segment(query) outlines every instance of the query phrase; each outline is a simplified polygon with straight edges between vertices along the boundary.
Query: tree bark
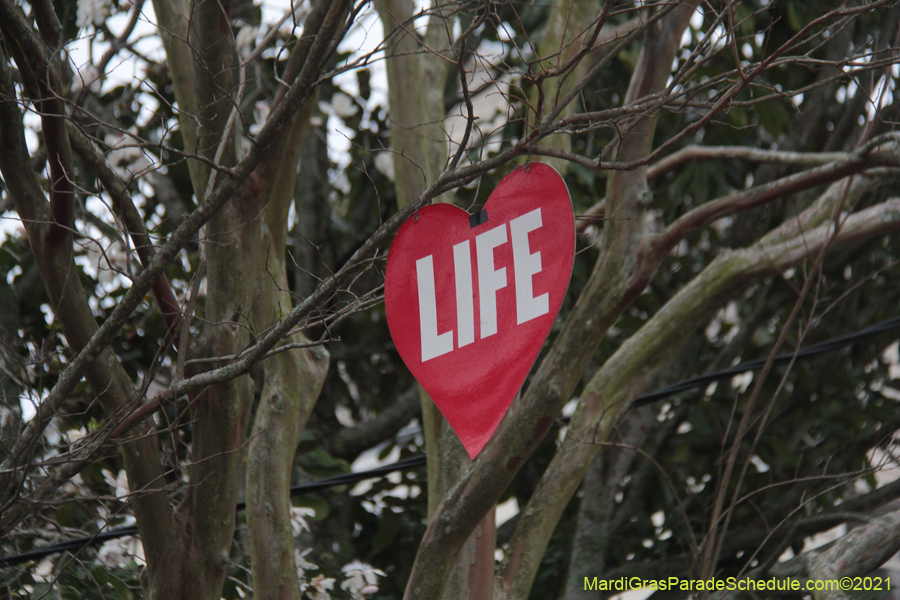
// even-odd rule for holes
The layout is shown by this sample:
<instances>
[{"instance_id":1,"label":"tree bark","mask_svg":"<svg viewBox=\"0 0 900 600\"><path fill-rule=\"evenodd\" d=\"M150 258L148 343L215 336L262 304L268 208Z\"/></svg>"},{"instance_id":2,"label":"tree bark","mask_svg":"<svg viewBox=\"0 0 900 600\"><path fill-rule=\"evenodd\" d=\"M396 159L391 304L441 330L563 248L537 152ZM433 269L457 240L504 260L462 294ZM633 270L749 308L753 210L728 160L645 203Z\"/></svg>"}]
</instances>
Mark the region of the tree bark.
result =
<instances>
[{"instance_id":1,"label":"tree bark","mask_svg":"<svg viewBox=\"0 0 900 600\"><path fill-rule=\"evenodd\" d=\"M582 328L590 332L590 337L572 351L580 353L575 372L580 372L600 338L636 295L646 286L659 263L646 253L644 209L651 201L647 180L647 167L640 167L632 171L616 171L610 174L607 186L606 212L618 217L605 223L601 253L590 280L565 328ZM500 585L496 598L517 598L528 593L553 530L562 510L584 477L588 463L566 456L568 462L579 466L566 472L569 477L553 478L553 494L558 500L544 505L536 501L537 491L547 488L549 469L520 519L501 566ZM625 100L626 105L664 89L674 55L695 4L685 4L674 10L652 26L642 48ZM623 134L615 160L626 161L635 160L650 154L657 119L653 114L635 121ZM559 384L559 375L545 370L546 360L537 375L547 377L567 398L574 388L575 381ZM574 430L566 435L565 447L573 443ZM556 457L561 463L564 453L558 452ZM537 387L533 382L529 395Z\"/></svg>"},{"instance_id":2,"label":"tree bark","mask_svg":"<svg viewBox=\"0 0 900 600\"><path fill-rule=\"evenodd\" d=\"M573 538L564 595L564 600L583 600L597 596L584 590L583 578L587 573L596 574L603 573L606 553L610 543L611 527L616 506L616 494L623 477L630 471L637 455L635 448L640 447L644 439L656 421L657 408L649 405L628 413L617 425L615 433L621 446L603 448L593 460L584 480L575 534Z\"/></svg>"}]
</instances>

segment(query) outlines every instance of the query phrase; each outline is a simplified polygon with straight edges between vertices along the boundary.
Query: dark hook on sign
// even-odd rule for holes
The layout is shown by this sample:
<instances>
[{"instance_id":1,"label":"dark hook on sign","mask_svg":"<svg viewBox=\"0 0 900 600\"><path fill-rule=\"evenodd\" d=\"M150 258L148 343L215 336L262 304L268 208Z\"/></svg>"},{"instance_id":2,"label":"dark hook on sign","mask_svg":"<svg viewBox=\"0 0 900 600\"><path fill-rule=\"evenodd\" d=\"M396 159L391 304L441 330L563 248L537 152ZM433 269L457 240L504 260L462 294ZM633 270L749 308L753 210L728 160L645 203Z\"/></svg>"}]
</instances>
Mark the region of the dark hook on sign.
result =
<instances>
[{"instance_id":1,"label":"dark hook on sign","mask_svg":"<svg viewBox=\"0 0 900 600\"><path fill-rule=\"evenodd\" d=\"M480 226L488 221L488 215L486 210L481 210L469 216L470 228L474 228Z\"/></svg>"}]
</instances>

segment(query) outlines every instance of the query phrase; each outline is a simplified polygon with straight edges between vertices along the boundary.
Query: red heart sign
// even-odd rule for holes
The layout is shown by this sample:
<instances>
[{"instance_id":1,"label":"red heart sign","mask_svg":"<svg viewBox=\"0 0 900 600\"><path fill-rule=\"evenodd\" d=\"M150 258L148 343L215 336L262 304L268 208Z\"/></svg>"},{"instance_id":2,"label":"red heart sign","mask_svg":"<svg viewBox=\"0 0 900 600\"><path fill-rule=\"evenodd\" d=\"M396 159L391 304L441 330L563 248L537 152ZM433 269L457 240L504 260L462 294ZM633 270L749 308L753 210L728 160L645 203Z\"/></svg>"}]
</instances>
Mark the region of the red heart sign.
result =
<instances>
[{"instance_id":1,"label":"red heart sign","mask_svg":"<svg viewBox=\"0 0 900 600\"><path fill-rule=\"evenodd\" d=\"M562 304L573 266L575 233L571 200L563 178L550 166L534 162L527 167L518 168L502 180L487 201L483 211L470 216L465 210L446 204L428 205L401 225L388 255L385 286L386 315L391 334L400 356L437 405L473 459L488 442L526 378Z\"/></svg>"}]
</instances>

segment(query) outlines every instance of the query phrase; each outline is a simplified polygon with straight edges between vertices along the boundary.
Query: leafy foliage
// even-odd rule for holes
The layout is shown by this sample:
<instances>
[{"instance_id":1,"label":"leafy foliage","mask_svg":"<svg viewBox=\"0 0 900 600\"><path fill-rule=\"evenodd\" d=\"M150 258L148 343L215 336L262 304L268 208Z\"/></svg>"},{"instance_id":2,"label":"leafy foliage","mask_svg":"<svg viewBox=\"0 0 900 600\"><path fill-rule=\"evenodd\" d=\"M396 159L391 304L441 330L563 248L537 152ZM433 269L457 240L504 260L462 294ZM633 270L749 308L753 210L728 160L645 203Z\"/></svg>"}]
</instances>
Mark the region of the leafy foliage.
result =
<instances>
[{"instance_id":1,"label":"leafy foliage","mask_svg":"<svg viewBox=\"0 0 900 600\"><path fill-rule=\"evenodd\" d=\"M697 552L689 540L703 537L718 489L736 484L721 480L724 450L735 442L736 422L749 410L759 431L738 441L747 476L732 490L738 499L717 569L734 575L782 555L785 539L766 536L782 520L816 516L872 488L893 457L898 410L896 340L883 336L770 374L755 406L748 407L749 381L737 379L667 400L646 413L654 422L624 476L603 492L614 498L602 535L614 540L597 559L598 574L634 573ZM369 50L340 46L329 62L302 142L287 241L288 286L297 305L346 262L399 207L391 162L391 117L379 61L345 70ZM728 108L673 148L730 146L803 152L851 151L867 138L895 129L897 68L883 54L898 22L896 4L825 25L733 98ZM124 180L153 241L165 241L200 203L191 183L182 115L157 33L112 58L98 81L95 67L132 8L126 3L107 5L111 17L85 25L77 20L81 2L53 2L70 55L63 76L69 115L96 142ZM310 316L303 332L310 340L327 340L332 363L297 450L292 481L299 483L351 471L355 465L404 459L425 451L413 380L392 345L380 297L385 255L381 254ZM787 325L786 350L851 332L894 316L900 303L900 249L896 235L841 246L819 269L810 263L746 284L698 329L652 383L659 386L742 361L767 357L808 277L817 277L814 292L803 299L799 321ZM402 596L427 522L428 479L422 469L295 499L295 513L309 513L295 536L306 597L356 598L377 579L376 599ZM12 209L10 186L0 181L6 231L0 245L1 352L0 459L7 453L74 355L53 312L24 230ZM725 1L706 4L694 14L672 68L674 100L659 115L654 138L659 146L701 119L733 82L736 61L749 70L839 2L744 2L733 11L734 38L727 32ZM500 94L508 112L478 121L478 139L467 150L463 165L500 156L529 135L539 62L533 42L544 34L556 5L498 3L469 39L490 81L480 95ZM763 234L803 212L825 189L824 184L704 225L684 238L598 344L572 396L577 400L593 374L708 265L728 250L752 247ZM122 455L106 447L49 499L39 503L1 546L6 555L135 521L119 476L126 468ZM74 262L97 322L108 319L142 269L109 195L88 163L76 156ZM144 559L136 539L79 550L0 574L0 590L12 598L40 596L134 598L141 596ZM786 163L725 157L688 162L648 183L646 230L657 231L715 199L774 181L798 169ZM152 398L182 377L164 318L149 296L122 328L111 348L136 387ZM304 32L287 21L248 68L234 141L241 154L248 152L272 107L292 50ZM29 468L30 488L64 461L80 440L103 428L108 416L84 381L66 399L41 439L39 458ZM186 395L154 415L172 504L184 501L195 445L191 400ZM560 518L531 591L531 598L560 598L579 530L602 526L585 520L583 507L599 490L586 482ZM637 38L593 77L576 100L579 113L600 113L623 105L643 45ZM178 300L195 311L188 336L197 341L209 322L199 234L164 271ZM559 335L595 268L606 227L618 215L608 214L581 234L569 293L540 361ZM529 458L500 499L526 506L568 430L562 421ZM604 197L611 171L572 162L565 173L577 216L587 216ZM574 155L608 158L621 140L620 122L610 119L566 128ZM247 519L239 514L222 595L230 600L252 594ZM247 57L271 21L259 6L247 1L233 5L230 26L239 50ZM474 212L516 163L511 160L454 190L455 203ZM27 91L17 82L34 169L46 180L48 150ZM895 179L886 178L851 209L874 207L895 195ZM365 443L350 443L375 421L405 402L411 406ZM360 46L376 15L365 1L347 39ZM483 8L454 4L446 22L466 30ZM449 72L443 100L451 113L464 103L455 69ZM608 25L625 25L644 3L620 3ZM267 374L259 365L252 373L256 409ZM500 555L517 520L499 528ZM508 93L489 89L507 75ZM33 7L17 7L32 23ZM802 550L803 536L785 541Z\"/></svg>"}]
</instances>

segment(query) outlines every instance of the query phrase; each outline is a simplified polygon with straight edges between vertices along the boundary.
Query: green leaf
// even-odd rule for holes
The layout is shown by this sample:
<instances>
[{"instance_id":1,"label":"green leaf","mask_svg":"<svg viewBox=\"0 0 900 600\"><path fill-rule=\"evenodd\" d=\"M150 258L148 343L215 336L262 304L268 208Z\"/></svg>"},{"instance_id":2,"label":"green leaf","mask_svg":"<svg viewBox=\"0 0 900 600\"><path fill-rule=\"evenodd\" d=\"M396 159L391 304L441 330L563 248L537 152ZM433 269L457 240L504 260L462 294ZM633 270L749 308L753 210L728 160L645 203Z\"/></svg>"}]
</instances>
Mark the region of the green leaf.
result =
<instances>
[{"instance_id":1,"label":"green leaf","mask_svg":"<svg viewBox=\"0 0 900 600\"><path fill-rule=\"evenodd\" d=\"M736 127L745 127L750 124L749 114L747 109L741 106L737 106L729 110L727 114L730 122Z\"/></svg>"},{"instance_id":2,"label":"green leaf","mask_svg":"<svg viewBox=\"0 0 900 600\"><path fill-rule=\"evenodd\" d=\"M330 515L331 509L330 504L324 499L318 496L312 495L304 495L293 499L294 506L312 508L315 512L315 516L311 517L314 521L323 521Z\"/></svg>"},{"instance_id":3,"label":"green leaf","mask_svg":"<svg viewBox=\"0 0 900 600\"><path fill-rule=\"evenodd\" d=\"M326 452L322 450L314 450L305 454L300 457L300 462L307 473L316 477L327 477L351 472L350 466L346 461L334 458Z\"/></svg>"},{"instance_id":4,"label":"green leaf","mask_svg":"<svg viewBox=\"0 0 900 600\"><path fill-rule=\"evenodd\" d=\"M797 2L789 2L787 6L787 13L789 24L794 31L798 31L803 28L805 20L806 20L803 15L803 8L801 4Z\"/></svg>"},{"instance_id":5,"label":"green leaf","mask_svg":"<svg viewBox=\"0 0 900 600\"><path fill-rule=\"evenodd\" d=\"M126 584L119 579L113 576L110 577L110 582L118 594L121 600L134 600L134 597L131 591L126 585Z\"/></svg>"},{"instance_id":6,"label":"green leaf","mask_svg":"<svg viewBox=\"0 0 900 600\"><path fill-rule=\"evenodd\" d=\"M754 16L754 10L746 4L742 3L737 3L734 14L734 20L739 28L740 34L745 35L752 35L756 30Z\"/></svg>"},{"instance_id":7,"label":"green leaf","mask_svg":"<svg viewBox=\"0 0 900 600\"><path fill-rule=\"evenodd\" d=\"M777 98L761 103L756 107L756 111L759 122L772 136L778 138L788 130L791 124L791 117L789 112L785 106L784 100Z\"/></svg>"},{"instance_id":8,"label":"green leaf","mask_svg":"<svg viewBox=\"0 0 900 600\"><path fill-rule=\"evenodd\" d=\"M383 511L378 528L372 539L372 546L373 552L377 554L392 544L397 535L400 531L402 523L400 517L391 511Z\"/></svg>"}]
</instances>

